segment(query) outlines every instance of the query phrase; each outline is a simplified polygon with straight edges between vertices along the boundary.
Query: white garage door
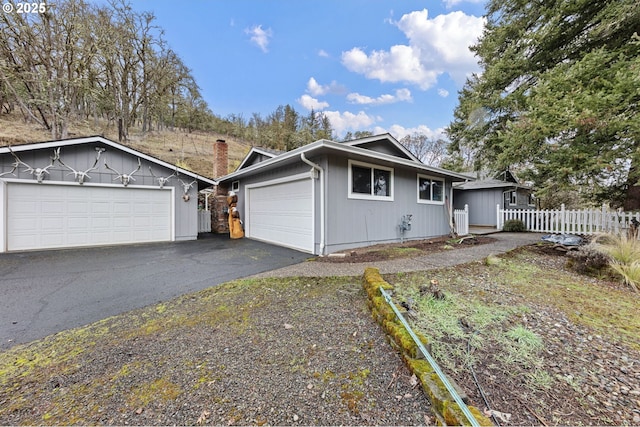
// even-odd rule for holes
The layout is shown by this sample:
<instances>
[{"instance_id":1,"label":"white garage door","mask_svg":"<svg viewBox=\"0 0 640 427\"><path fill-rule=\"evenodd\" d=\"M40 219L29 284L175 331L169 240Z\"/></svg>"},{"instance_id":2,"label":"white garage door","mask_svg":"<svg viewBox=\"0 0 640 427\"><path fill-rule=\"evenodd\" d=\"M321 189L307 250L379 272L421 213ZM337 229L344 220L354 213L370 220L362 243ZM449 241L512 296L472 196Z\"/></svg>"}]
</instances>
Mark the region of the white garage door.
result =
<instances>
[{"instance_id":1,"label":"white garage door","mask_svg":"<svg viewBox=\"0 0 640 427\"><path fill-rule=\"evenodd\" d=\"M313 253L314 249L313 228L313 206L311 181L309 178L259 187L247 188L246 198L247 224L246 231L247 237L258 239L288 247Z\"/></svg>"},{"instance_id":2,"label":"white garage door","mask_svg":"<svg viewBox=\"0 0 640 427\"><path fill-rule=\"evenodd\" d=\"M22 250L104 245L162 241L169 241L172 237L172 199L170 190L112 187L104 187L85 185L56 185L21 183L7 183L7 250Z\"/></svg>"}]
</instances>

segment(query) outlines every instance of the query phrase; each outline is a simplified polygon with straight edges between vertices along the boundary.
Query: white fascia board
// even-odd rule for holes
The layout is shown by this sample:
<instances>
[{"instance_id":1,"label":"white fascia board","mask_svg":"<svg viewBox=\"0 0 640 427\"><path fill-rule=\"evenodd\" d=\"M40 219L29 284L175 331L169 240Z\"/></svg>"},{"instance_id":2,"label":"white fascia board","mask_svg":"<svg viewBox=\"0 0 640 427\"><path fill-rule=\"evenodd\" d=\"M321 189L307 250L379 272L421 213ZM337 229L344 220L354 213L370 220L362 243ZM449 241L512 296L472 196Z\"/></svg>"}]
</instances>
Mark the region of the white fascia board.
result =
<instances>
[{"instance_id":1,"label":"white fascia board","mask_svg":"<svg viewBox=\"0 0 640 427\"><path fill-rule=\"evenodd\" d=\"M323 148L328 148L337 151L364 156L370 159L384 161L417 169L427 173L442 175L454 179L464 181L469 179L463 175L443 169L424 165L422 162L403 159L390 155L354 146L347 145L323 139L293 150L273 158L234 172L220 178L219 182L231 180L272 165L294 158L299 158L301 153L306 153Z\"/></svg>"},{"instance_id":2,"label":"white fascia board","mask_svg":"<svg viewBox=\"0 0 640 427\"><path fill-rule=\"evenodd\" d=\"M294 157L299 157L301 153L305 153L312 150L321 145L325 140L319 140L312 143L277 156L259 163L255 164L243 169L239 169L218 179L218 182L220 182L236 178L266 167L270 165L276 164Z\"/></svg>"},{"instance_id":3,"label":"white fascia board","mask_svg":"<svg viewBox=\"0 0 640 427\"><path fill-rule=\"evenodd\" d=\"M239 170L243 168L245 163L246 163L253 153L257 153L263 155L273 158L277 156L276 154L263 150L258 147L252 147L240 164L237 168L237 170Z\"/></svg>"},{"instance_id":4,"label":"white fascia board","mask_svg":"<svg viewBox=\"0 0 640 427\"><path fill-rule=\"evenodd\" d=\"M450 178L454 178L460 180L468 180L465 176L461 174L440 168L430 166L426 165L421 162L403 159L390 155L352 146L345 146L339 143L328 141L325 145L335 149L365 156L375 160L382 160L405 166L423 171L427 173L442 175Z\"/></svg>"},{"instance_id":5,"label":"white fascia board","mask_svg":"<svg viewBox=\"0 0 640 427\"><path fill-rule=\"evenodd\" d=\"M86 137L52 141L24 144L15 146L11 146L11 150L15 152L27 151L37 149L43 149L54 148L91 143L100 143L141 158L148 161L170 169L176 170L180 173L199 180L211 185L218 185L217 181L211 179L181 168L177 166L163 161L159 159L100 136ZM9 147L0 147L0 153L9 153Z\"/></svg>"},{"instance_id":6,"label":"white fascia board","mask_svg":"<svg viewBox=\"0 0 640 427\"><path fill-rule=\"evenodd\" d=\"M363 138L349 141L342 143L342 144L350 146L356 146L364 144L386 138L397 148L414 161L423 163L396 139L390 134L386 133L387 134L382 134Z\"/></svg>"}]
</instances>

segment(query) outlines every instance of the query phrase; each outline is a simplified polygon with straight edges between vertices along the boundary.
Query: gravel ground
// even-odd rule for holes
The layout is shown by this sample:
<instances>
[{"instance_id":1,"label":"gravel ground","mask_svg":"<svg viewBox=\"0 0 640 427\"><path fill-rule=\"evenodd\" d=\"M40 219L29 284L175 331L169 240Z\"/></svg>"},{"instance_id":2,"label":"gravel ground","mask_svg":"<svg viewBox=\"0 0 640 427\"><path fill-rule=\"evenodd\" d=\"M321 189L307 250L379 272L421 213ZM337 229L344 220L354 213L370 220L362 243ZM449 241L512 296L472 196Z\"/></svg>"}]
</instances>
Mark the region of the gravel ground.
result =
<instances>
[{"instance_id":1,"label":"gravel ground","mask_svg":"<svg viewBox=\"0 0 640 427\"><path fill-rule=\"evenodd\" d=\"M417 425L432 424L430 403L398 354L389 345L380 327L373 321L366 305L366 295L358 278L320 280L270 279L234 282L151 307L108 319L78 330L65 332L0 353L0 425Z\"/></svg>"}]
</instances>

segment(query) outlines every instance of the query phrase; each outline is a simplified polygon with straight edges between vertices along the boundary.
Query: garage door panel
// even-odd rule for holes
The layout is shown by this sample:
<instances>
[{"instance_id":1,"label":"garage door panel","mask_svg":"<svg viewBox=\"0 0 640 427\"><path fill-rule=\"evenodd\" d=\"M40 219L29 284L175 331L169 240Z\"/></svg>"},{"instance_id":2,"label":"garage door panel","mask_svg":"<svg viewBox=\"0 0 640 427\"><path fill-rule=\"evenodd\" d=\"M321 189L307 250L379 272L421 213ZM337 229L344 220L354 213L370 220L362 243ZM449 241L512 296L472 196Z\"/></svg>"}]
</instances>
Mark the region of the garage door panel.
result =
<instances>
[{"instance_id":1,"label":"garage door panel","mask_svg":"<svg viewBox=\"0 0 640 427\"><path fill-rule=\"evenodd\" d=\"M65 210L64 207L63 202L57 200L55 201L47 201L36 204L34 202L32 209L27 213L29 214L39 209L43 214L63 214Z\"/></svg>"},{"instance_id":2,"label":"garage door panel","mask_svg":"<svg viewBox=\"0 0 640 427\"><path fill-rule=\"evenodd\" d=\"M114 213L117 214L130 214L131 208L130 203L127 202L117 201L114 204Z\"/></svg>"},{"instance_id":3,"label":"garage door panel","mask_svg":"<svg viewBox=\"0 0 640 427\"><path fill-rule=\"evenodd\" d=\"M59 232L54 233L45 233L41 234L39 239L34 236L25 236L27 241L32 245L41 244L46 247L54 247L61 246L65 240L65 236Z\"/></svg>"},{"instance_id":4,"label":"garage door panel","mask_svg":"<svg viewBox=\"0 0 640 427\"><path fill-rule=\"evenodd\" d=\"M172 214L171 190L137 188L32 184L9 182L7 186L7 250L39 249L159 241L171 241Z\"/></svg>"},{"instance_id":5,"label":"garage door panel","mask_svg":"<svg viewBox=\"0 0 640 427\"><path fill-rule=\"evenodd\" d=\"M96 201L94 201L91 205L91 213L94 214L104 214L109 213L109 206L110 206L108 202Z\"/></svg>"},{"instance_id":6,"label":"garage door panel","mask_svg":"<svg viewBox=\"0 0 640 427\"><path fill-rule=\"evenodd\" d=\"M85 201L70 201L67 205L67 207L68 213L72 215L77 214L87 215L89 211L89 203Z\"/></svg>"},{"instance_id":7,"label":"garage door panel","mask_svg":"<svg viewBox=\"0 0 640 427\"><path fill-rule=\"evenodd\" d=\"M304 179L248 189L248 223L247 236L258 239L310 252L314 251L313 224L313 207L311 179Z\"/></svg>"}]
</instances>

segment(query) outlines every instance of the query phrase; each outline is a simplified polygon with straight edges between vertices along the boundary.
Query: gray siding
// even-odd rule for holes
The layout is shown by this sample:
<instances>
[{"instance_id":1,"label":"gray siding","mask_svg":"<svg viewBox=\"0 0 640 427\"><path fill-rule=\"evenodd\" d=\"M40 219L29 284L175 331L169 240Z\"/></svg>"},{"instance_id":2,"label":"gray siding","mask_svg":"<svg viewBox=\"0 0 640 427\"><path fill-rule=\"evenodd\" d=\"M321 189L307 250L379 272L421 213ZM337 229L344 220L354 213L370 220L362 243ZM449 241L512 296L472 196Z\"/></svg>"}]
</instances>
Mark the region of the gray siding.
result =
<instances>
[{"instance_id":1,"label":"gray siding","mask_svg":"<svg viewBox=\"0 0 640 427\"><path fill-rule=\"evenodd\" d=\"M85 143L85 144L62 146L60 153L61 160L67 165L77 170L86 171L92 166L96 158L96 147L102 147L107 149L101 154L96 170L89 173L90 178L84 181L88 184L104 184L123 185L116 179L116 174L106 168L104 164L106 159L108 165L119 172L129 174L138 167L137 157L133 155L100 143ZM164 187L175 187L175 240L192 240L197 238L198 230L197 203L197 184L193 185L189 192L190 199L187 203L182 198L183 190L179 180L174 176ZM174 171L157 164L141 159L141 169L132 176L136 181L131 181L129 185L136 186L159 186L148 169L150 165L156 176L168 176ZM50 164L50 158L53 154L53 149L38 149L15 153L21 160L32 167L44 167ZM46 181L61 181L74 182L74 174L69 170L56 162L54 166L48 169L49 174L44 176ZM0 154L0 173L10 172L15 158L9 153ZM35 177L24 171L25 166L19 166L14 172L16 176L6 175L2 178L15 178L35 181ZM183 181L190 183L194 178L182 176Z\"/></svg>"},{"instance_id":2,"label":"gray siding","mask_svg":"<svg viewBox=\"0 0 640 427\"><path fill-rule=\"evenodd\" d=\"M400 241L402 239L421 239L442 236L449 233L449 227L445 205L436 205L417 203L417 171L394 168L394 201L388 201L348 199L348 160L344 158L332 157L329 163L327 205L327 253L374 244ZM399 229L402 215L413 214L411 230L402 235ZM451 183L446 181L445 194L449 194Z\"/></svg>"},{"instance_id":3,"label":"gray siding","mask_svg":"<svg viewBox=\"0 0 640 427\"><path fill-rule=\"evenodd\" d=\"M502 206L502 188L496 189L487 189L471 191L456 191L454 195L454 205L456 209L463 209L465 204L469 206L469 224L479 226L496 226L496 207L498 204Z\"/></svg>"},{"instance_id":4,"label":"gray siding","mask_svg":"<svg viewBox=\"0 0 640 427\"><path fill-rule=\"evenodd\" d=\"M469 206L469 224L477 226L497 226L497 214L496 209L498 205L507 209L534 209L528 203L528 191L520 189L518 191L518 205L509 205L509 195L511 189L500 188L469 190L459 190L454 192L454 205L455 209L463 209L465 204Z\"/></svg>"},{"instance_id":5,"label":"gray siding","mask_svg":"<svg viewBox=\"0 0 640 427\"><path fill-rule=\"evenodd\" d=\"M364 144L360 144L356 145L357 147L369 149L373 151L385 154L396 156L401 158L408 159L409 157L399 149L389 144L387 140L380 141L375 141Z\"/></svg>"}]
</instances>

